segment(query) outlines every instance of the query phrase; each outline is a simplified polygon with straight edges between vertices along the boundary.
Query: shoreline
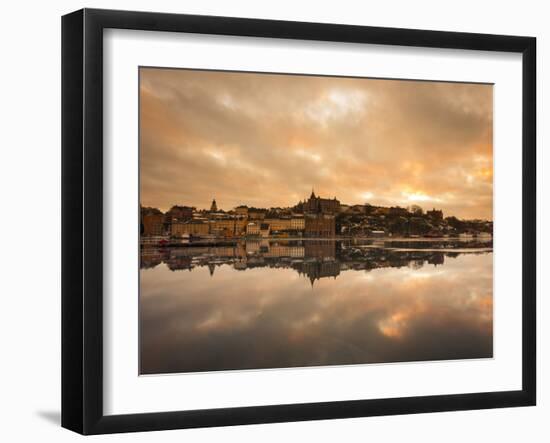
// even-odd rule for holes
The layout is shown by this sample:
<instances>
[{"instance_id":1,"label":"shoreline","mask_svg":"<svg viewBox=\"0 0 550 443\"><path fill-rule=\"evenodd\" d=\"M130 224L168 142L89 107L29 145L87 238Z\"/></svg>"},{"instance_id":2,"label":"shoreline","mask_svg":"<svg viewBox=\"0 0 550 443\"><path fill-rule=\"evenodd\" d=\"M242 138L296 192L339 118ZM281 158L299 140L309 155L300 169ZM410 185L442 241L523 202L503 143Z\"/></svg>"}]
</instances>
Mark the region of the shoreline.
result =
<instances>
[{"instance_id":1,"label":"shoreline","mask_svg":"<svg viewBox=\"0 0 550 443\"><path fill-rule=\"evenodd\" d=\"M188 240L189 239L178 240L166 238L157 239L140 238L140 248L149 247L177 247L210 246L228 246L240 243L253 242L291 242L300 241L304 242L313 241L333 242L346 241L381 242L392 242L401 243L412 242L427 243L458 242L465 243L474 242L487 243L493 241L493 237L442 237L393 237L389 236L379 237L347 237L343 236L333 237L274 237L249 237L227 238L198 239Z\"/></svg>"}]
</instances>

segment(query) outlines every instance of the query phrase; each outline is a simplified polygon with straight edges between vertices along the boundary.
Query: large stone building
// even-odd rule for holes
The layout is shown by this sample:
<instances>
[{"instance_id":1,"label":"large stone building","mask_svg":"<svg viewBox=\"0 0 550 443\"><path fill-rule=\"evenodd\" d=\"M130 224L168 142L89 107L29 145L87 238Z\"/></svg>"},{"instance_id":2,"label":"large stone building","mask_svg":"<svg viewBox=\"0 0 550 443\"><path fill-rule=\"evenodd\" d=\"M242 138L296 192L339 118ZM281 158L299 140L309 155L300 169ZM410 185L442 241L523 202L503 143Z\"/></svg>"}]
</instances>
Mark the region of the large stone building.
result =
<instances>
[{"instance_id":1,"label":"large stone building","mask_svg":"<svg viewBox=\"0 0 550 443\"><path fill-rule=\"evenodd\" d=\"M190 221L186 222L175 222L171 224L171 234L174 236L180 236L186 234L199 236L206 235L210 233L210 223L203 221Z\"/></svg>"},{"instance_id":2,"label":"large stone building","mask_svg":"<svg viewBox=\"0 0 550 443\"><path fill-rule=\"evenodd\" d=\"M320 213L316 214L305 214L305 224L304 237L335 237L335 217L330 214L323 214Z\"/></svg>"},{"instance_id":3,"label":"large stone building","mask_svg":"<svg viewBox=\"0 0 550 443\"><path fill-rule=\"evenodd\" d=\"M228 218L222 219L216 219L211 222L211 228L210 233L221 236L226 237L230 237L239 236L245 233L247 223L246 219Z\"/></svg>"},{"instance_id":4,"label":"large stone building","mask_svg":"<svg viewBox=\"0 0 550 443\"><path fill-rule=\"evenodd\" d=\"M340 212L340 202L336 198L330 199L322 198L315 195L313 190L309 198L309 199L302 203L303 213L314 213L335 214Z\"/></svg>"},{"instance_id":5,"label":"large stone building","mask_svg":"<svg viewBox=\"0 0 550 443\"><path fill-rule=\"evenodd\" d=\"M291 218L290 229L294 231L303 231L305 228L305 220L303 216L296 216L298 217L293 217Z\"/></svg>"},{"instance_id":6,"label":"large stone building","mask_svg":"<svg viewBox=\"0 0 550 443\"><path fill-rule=\"evenodd\" d=\"M305 221L304 217L300 216L295 216L291 217L265 218L262 222L270 225L270 232L293 231L303 231L305 228Z\"/></svg>"},{"instance_id":7,"label":"large stone building","mask_svg":"<svg viewBox=\"0 0 550 443\"><path fill-rule=\"evenodd\" d=\"M165 230L165 216L161 213L150 213L142 215L142 235L147 236L154 236L163 235Z\"/></svg>"},{"instance_id":8,"label":"large stone building","mask_svg":"<svg viewBox=\"0 0 550 443\"><path fill-rule=\"evenodd\" d=\"M192 219L195 208L187 206L183 206L175 205L170 210L166 212L166 221L169 222L183 221Z\"/></svg>"},{"instance_id":9,"label":"large stone building","mask_svg":"<svg viewBox=\"0 0 550 443\"><path fill-rule=\"evenodd\" d=\"M269 224L271 232L287 231L291 229L291 219L289 218L264 218L263 223Z\"/></svg>"},{"instance_id":10,"label":"large stone building","mask_svg":"<svg viewBox=\"0 0 550 443\"><path fill-rule=\"evenodd\" d=\"M246 235L251 236L259 236L260 234L260 225L259 223L251 222L246 225Z\"/></svg>"}]
</instances>

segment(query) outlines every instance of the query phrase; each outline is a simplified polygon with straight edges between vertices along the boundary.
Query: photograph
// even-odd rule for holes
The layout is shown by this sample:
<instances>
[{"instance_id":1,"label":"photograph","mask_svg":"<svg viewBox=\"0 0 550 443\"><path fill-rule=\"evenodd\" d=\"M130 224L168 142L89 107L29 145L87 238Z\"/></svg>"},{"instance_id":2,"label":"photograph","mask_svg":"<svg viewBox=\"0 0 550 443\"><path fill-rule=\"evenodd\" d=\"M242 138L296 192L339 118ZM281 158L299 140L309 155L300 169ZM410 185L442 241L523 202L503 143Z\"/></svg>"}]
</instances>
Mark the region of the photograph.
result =
<instances>
[{"instance_id":1,"label":"photograph","mask_svg":"<svg viewBox=\"0 0 550 443\"><path fill-rule=\"evenodd\" d=\"M312 367L493 358L493 84L307 75L298 74L220 71L143 66L139 67L140 231L139 366L141 375L218 371Z\"/></svg>"}]
</instances>

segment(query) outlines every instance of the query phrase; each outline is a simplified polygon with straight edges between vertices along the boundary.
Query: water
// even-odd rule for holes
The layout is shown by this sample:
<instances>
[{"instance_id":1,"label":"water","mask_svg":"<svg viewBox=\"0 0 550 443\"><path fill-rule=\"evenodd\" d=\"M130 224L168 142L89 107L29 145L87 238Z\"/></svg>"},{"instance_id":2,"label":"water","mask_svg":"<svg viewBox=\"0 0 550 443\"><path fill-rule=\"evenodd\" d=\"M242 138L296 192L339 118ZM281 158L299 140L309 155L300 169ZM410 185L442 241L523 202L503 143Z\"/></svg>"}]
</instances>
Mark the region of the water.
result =
<instances>
[{"instance_id":1,"label":"water","mask_svg":"<svg viewBox=\"0 0 550 443\"><path fill-rule=\"evenodd\" d=\"M145 374L356 364L480 358L491 358L493 351L492 243L449 241L313 241L254 241L192 247L145 249L141 252L140 335L140 371Z\"/></svg>"}]
</instances>

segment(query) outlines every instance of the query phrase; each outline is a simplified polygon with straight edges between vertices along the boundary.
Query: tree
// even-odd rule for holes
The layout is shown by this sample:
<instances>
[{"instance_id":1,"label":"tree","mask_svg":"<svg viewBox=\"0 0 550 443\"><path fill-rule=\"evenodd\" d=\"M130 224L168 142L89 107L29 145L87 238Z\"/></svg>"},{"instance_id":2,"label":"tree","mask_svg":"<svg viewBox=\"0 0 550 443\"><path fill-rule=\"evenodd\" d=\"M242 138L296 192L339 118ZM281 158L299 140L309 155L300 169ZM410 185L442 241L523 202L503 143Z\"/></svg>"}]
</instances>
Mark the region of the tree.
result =
<instances>
[{"instance_id":1,"label":"tree","mask_svg":"<svg viewBox=\"0 0 550 443\"><path fill-rule=\"evenodd\" d=\"M431 227L431 225L423 218L418 217L414 217L410 219L409 223L410 233L413 234L420 235L424 235L430 231Z\"/></svg>"},{"instance_id":2,"label":"tree","mask_svg":"<svg viewBox=\"0 0 550 443\"><path fill-rule=\"evenodd\" d=\"M463 229L465 224L464 223L464 222L458 219L454 216L450 216L445 219L447 221L448 225L455 229Z\"/></svg>"},{"instance_id":3,"label":"tree","mask_svg":"<svg viewBox=\"0 0 550 443\"><path fill-rule=\"evenodd\" d=\"M423 210L420 206L415 204L416 205L412 205L408 208L409 212L413 213L415 215L423 215Z\"/></svg>"},{"instance_id":4,"label":"tree","mask_svg":"<svg viewBox=\"0 0 550 443\"><path fill-rule=\"evenodd\" d=\"M389 228L391 233L396 234L403 234L407 232L408 226L408 221L406 218L402 217L396 217L390 221L389 224Z\"/></svg>"}]
</instances>

